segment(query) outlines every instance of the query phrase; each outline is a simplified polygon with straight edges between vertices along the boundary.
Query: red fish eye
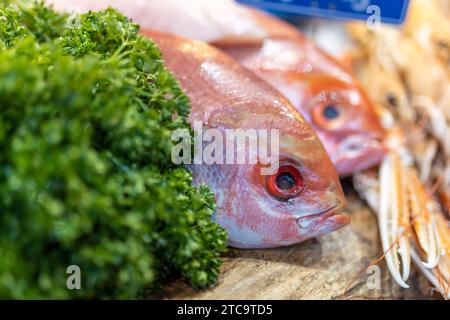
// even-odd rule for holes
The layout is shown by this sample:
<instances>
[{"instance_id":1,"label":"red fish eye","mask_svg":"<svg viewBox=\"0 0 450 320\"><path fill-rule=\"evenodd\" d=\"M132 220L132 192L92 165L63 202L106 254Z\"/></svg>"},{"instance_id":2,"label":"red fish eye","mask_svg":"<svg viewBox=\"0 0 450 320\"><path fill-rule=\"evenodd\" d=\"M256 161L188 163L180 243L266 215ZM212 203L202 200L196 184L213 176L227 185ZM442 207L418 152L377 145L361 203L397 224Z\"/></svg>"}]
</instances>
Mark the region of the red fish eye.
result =
<instances>
[{"instance_id":1,"label":"red fish eye","mask_svg":"<svg viewBox=\"0 0 450 320\"><path fill-rule=\"evenodd\" d=\"M294 197L302 191L303 187L303 180L301 175L299 171L295 166L289 165L282 165L275 174L268 177L267 182L267 188L270 193L277 198L286 199L286 200Z\"/></svg>"}]
</instances>

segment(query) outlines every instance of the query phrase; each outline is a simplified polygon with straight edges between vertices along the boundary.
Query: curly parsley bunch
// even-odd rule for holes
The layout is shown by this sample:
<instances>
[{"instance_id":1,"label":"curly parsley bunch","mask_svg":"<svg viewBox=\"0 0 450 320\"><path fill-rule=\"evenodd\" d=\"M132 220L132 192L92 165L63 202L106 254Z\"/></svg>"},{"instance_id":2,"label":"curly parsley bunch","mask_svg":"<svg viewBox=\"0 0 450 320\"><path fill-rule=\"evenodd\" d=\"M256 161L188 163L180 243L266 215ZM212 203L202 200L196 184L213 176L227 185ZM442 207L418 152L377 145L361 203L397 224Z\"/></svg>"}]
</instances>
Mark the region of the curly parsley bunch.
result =
<instances>
[{"instance_id":1,"label":"curly parsley bunch","mask_svg":"<svg viewBox=\"0 0 450 320\"><path fill-rule=\"evenodd\" d=\"M196 188L192 186L192 177L186 168L172 166L170 159L172 129L187 128L188 100L171 74L165 69L158 51L152 42L138 35L138 26L112 9L70 17L55 12L41 3L30 5L0 6L0 298L136 298L155 288L164 277L174 274L184 277L195 287L205 286L215 281L219 270L221 253L226 247L225 231L210 220L214 207L214 197L206 187ZM67 268L72 265L80 266L81 274L81 290L67 290Z\"/></svg>"}]
</instances>

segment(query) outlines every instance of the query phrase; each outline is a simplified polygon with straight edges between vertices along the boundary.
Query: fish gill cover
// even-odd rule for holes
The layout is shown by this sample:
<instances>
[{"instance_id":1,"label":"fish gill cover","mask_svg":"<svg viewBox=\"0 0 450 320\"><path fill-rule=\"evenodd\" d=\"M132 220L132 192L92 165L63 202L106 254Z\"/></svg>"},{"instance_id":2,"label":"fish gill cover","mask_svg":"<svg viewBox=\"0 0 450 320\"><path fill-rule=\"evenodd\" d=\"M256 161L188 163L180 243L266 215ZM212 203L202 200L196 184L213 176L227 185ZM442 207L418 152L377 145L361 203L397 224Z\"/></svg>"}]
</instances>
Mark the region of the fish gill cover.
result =
<instances>
[{"instance_id":1,"label":"fish gill cover","mask_svg":"<svg viewBox=\"0 0 450 320\"><path fill-rule=\"evenodd\" d=\"M226 232L210 220L214 207L213 195L206 187L196 188L192 186L192 176L186 168L172 165L170 158L172 129L187 128L188 99L164 67L158 50L152 42L138 35L138 26L112 9L70 17L55 12L41 3L0 5L0 298L135 298L157 288L161 280L171 274L181 275L194 287L206 286L216 280L221 262L220 257L226 246ZM67 268L70 264L81 268L81 290L67 290Z\"/></svg>"}]
</instances>

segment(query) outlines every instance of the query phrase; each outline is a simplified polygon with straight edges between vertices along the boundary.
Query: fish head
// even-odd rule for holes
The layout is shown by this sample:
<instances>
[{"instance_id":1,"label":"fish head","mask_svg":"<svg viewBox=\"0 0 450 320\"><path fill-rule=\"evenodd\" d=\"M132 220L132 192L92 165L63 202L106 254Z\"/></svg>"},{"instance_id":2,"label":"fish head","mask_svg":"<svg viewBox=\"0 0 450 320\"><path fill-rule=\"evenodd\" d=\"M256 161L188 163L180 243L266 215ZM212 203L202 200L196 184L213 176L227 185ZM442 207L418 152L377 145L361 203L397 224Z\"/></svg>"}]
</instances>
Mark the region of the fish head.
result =
<instances>
[{"instance_id":1,"label":"fish head","mask_svg":"<svg viewBox=\"0 0 450 320\"><path fill-rule=\"evenodd\" d=\"M214 220L227 229L230 246L241 248L266 248L291 245L305 240L332 232L348 224L350 219L347 215L336 214L337 210L343 207L345 200L336 171L322 144L309 124L291 107L298 116L291 116L291 110L285 114L269 114L253 113L247 122L240 122L240 128L246 129L250 128L269 129L266 149L272 158L275 144L279 151L275 162L269 163L260 159L253 164L225 165L214 169L214 176L227 181L214 189L218 206ZM250 138L246 154L261 153L261 139L256 143L252 143ZM225 116L229 118L235 112L229 112ZM203 166L201 170L209 170ZM258 106L264 110L264 106ZM207 174L211 178L211 172Z\"/></svg>"},{"instance_id":2,"label":"fish head","mask_svg":"<svg viewBox=\"0 0 450 320\"><path fill-rule=\"evenodd\" d=\"M264 78L268 80L286 96L310 123L316 131L334 164L339 175L344 177L379 164L385 153L383 143L385 136L385 132L381 125L373 104L359 84L355 83L352 79L340 79L326 74L318 73L304 74L284 72L264 74Z\"/></svg>"},{"instance_id":3,"label":"fish head","mask_svg":"<svg viewBox=\"0 0 450 320\"><path fill-rule=\"evenodd\" d=\"M339 175L346 176L356 172L364 170L379 164L385 153L385 149L383 145L385 134L373 105L364 91L359 85L343 81L329 76L324 75L311 79L308 92L310 97L307 107L311 122L318 133L335 165Z\"/></svg>"}]
</instances>

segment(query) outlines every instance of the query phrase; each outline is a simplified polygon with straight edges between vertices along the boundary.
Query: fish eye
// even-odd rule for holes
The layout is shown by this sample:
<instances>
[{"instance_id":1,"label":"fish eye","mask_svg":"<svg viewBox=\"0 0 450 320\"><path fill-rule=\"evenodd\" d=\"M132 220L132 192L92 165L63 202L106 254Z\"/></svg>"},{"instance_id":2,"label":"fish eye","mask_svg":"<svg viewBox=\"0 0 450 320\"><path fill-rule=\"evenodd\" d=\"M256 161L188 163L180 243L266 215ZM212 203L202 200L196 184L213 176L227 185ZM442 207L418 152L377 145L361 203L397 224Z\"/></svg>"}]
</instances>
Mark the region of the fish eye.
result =
<instances>
[{"instance_id":1,"label":"fish eye","mask_svg":"<svg viewBox=\"0 0 450 320\"><path fill-rule=\"evenodd\" d=\"M312 118L315 124L323 128L329 129L333 129L339 126L342 122L345 110L342 106L330 103L320 104L312 109Z\"/></svg>"},{"instance_id":2,"label":"fish eye","mask_svg":"<svg viewBox=\"0 0 450 320\"><path fill-rule=\"evenodd\" d=\"M281 190L288 190L292 189L295 185L296 182L295 179L292 174L287 172L283 172L276 177L276 183L277 187Z\"/></svg>"},{"instance_id":3,"label":"fish eye","mask_svg":"<svg viewBox=\"0 0 450 320\"><path fill-rule=\"evenodd\" d=\"M391 93L388 93L386 99L387 97L387 101L389 105L393 107L397 107L398 105L398 100L395 94Z\"/></svg>"},{"instance_id":4,"label":"fish eye","mask_svg":"<svg viewBox=\"0 0 450 320\"><path fill-rule=\"evenodd\" d=\"M327 105L323 110L323 114L324 118L330 120L334 120L338 118L340 114L339 110L336 106L332 105Z\"/></svg>"},{"instance_id":5,"label":"fish eye","mask_svg":"<svg viewBox=\"0 0 450 320\"><path fill-rule=\"evenodd\" d=\"M450 45L446 42L444 40L440 40L437 42L437 46L442 49L450 49Z\"/></svg>"},{"instance_id":6,"label":"fish eye","mask_svg":"<svg viewBox=\"0 0 450 320\"><path fill-rule=\"evenodd\" d=\"M278 198L283 200L287 200L294 197L299 194L302 190L304 185L302 176L298 168L290 164L281 165L276 173L268 177L267 182L267 188L270 194Z\"/></svg>"}]
</instances>

